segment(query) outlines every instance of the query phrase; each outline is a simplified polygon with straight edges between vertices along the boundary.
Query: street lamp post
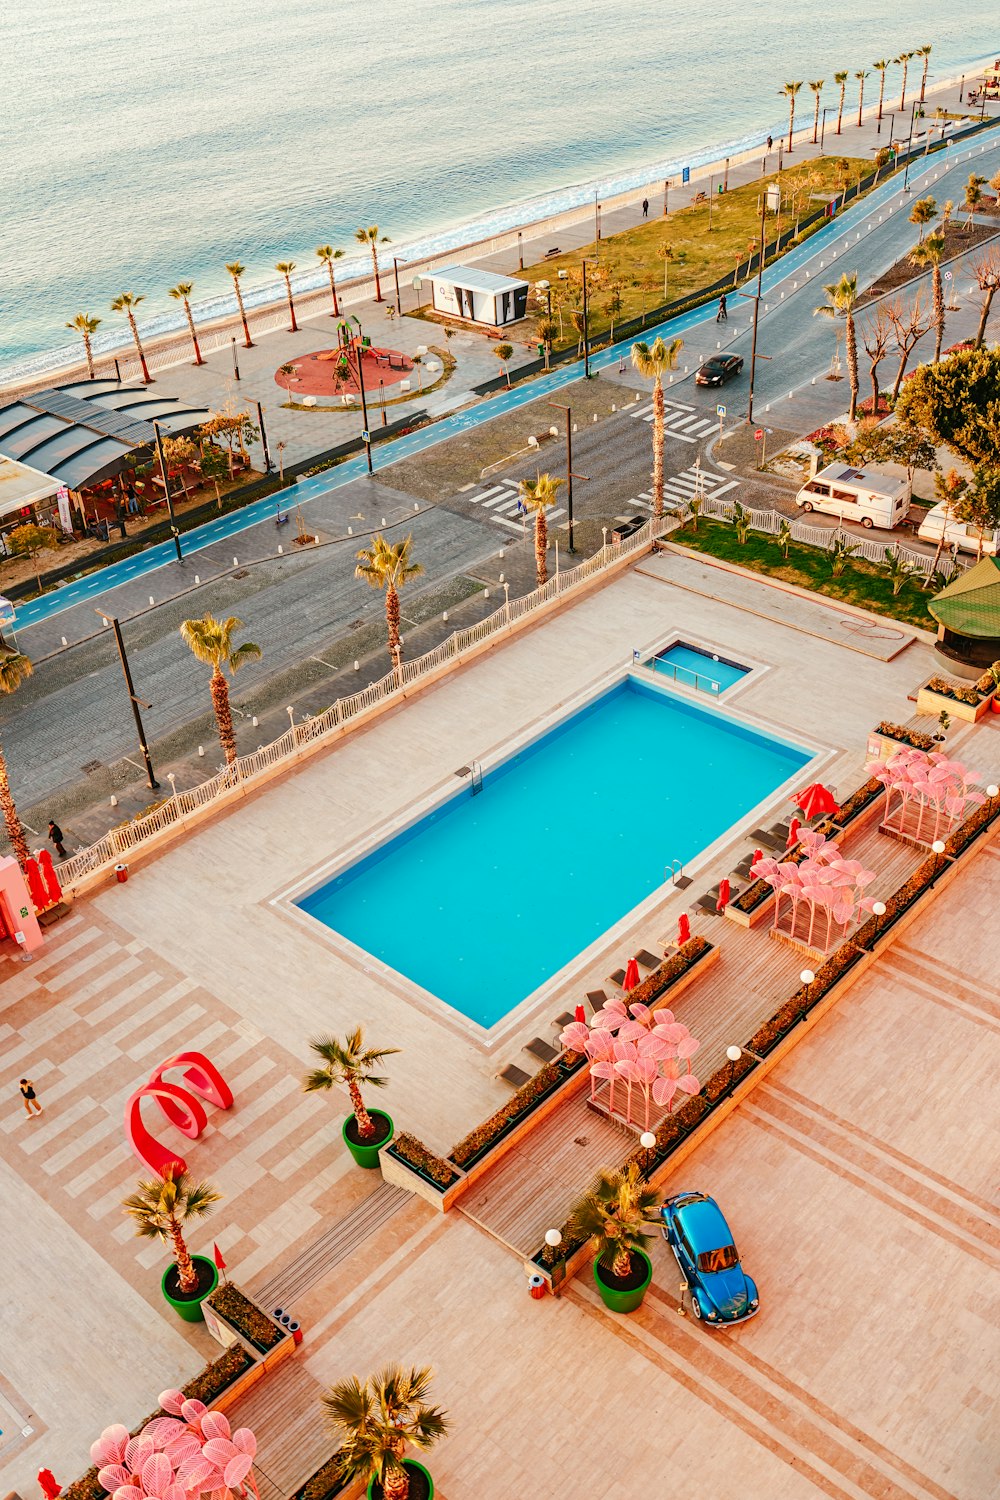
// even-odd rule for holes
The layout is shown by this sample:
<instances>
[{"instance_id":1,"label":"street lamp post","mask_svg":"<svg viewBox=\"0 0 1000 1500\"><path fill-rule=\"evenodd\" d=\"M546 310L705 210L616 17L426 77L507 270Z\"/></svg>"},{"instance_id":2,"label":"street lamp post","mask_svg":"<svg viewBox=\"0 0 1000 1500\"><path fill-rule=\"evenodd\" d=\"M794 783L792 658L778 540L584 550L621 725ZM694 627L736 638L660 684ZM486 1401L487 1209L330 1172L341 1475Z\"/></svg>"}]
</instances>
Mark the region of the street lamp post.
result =
<instances>
[{"instance_id":1,"label":"street lamp post","mask_svg":"<svg viewBox=\"0 0 1000 1500\"><path fill-rule=\"evenodd\" d=\"M804 1018L810 1002L811 987L815 980L815 973L808 969L803 969L799 976L803 991L799 1015L800 1020Z\"/></svg>"},{"instance_id":2,"label":"street lamp post","mask_svg":"<svg viewBox=\"0 0 1000 1500\"><path fill-rule=\"evenodd\" d=\"M915 114L916 109L918 105L918 101L914 99L911 109L911 118L906 150L907 156L904 173L903 192L909 192L908 182L908 178Z\"/></svg>"},{"instance_id":3,"label":"street lamp post","mask_svg":"<svg viewBox=\"0 0 1000 1500\"><path fill-rule=\"evenodd\" d=\"M654 1133L650 1131L644 1131L640 1136L640 1144L644 1150L645 1154L644 1169L648 1170L652 1164L653 1158L653 1153L656 1147L656 1137Z\"/></svg>"},{"instance_id":4,"label":"street lamp post","mask_svg":"<svg viewBox=\"0 0 1000 1500\"><path fill-rule=\"evenodd\" d=\"M820 137L820 150L822 154L824 148L825 132L825 122L826 114L832 111L833 105L822 109L822 119Z\"/></svg>"},{"instance_id":5,"label":"street lamp post","mask_svg":"<svg viewBox=\"0 0 1000 1500\"><path fill-rule=\"evenodd\" d=\"M873 949L877 942L879 935L881 920L886 913L887 908L885 903L881 901L875 901L872 906L872 910L875 921L875 925L872 944Z\"/></svg>"},{"instance_id":6,"label":"street lamp post","mask_svg":"<svg viewBox=\"0 0 1000 1500\"><path fill-rule=\"evenodd\" d=\"M753 404L755 384L755 368L757 356L757 349L759 314L762 291L762 275L764 266L766 238L766 191L761 191L760 240L758 258L758 272L756 293L753 298L754 306L750 372L748 398L747 420L749 424L753 419Z\"/></svg>"},{"instance_id":7,"label":"street lamp post","mask_svg":"<svg viewBox=\"0 0 1000 1500\"><path fill-rule=\"evenodd\" d=\"M170 492L168 471L162 442L162 438L158 422L154 420L152 424L155 436L155 441L170 522L172 536L174 543L178 562L183 562L183 557L173 504Z\"/></svg>"},{"instance_id":8,"label":"street lamp post","mask_svg":"<svg viewBox=\"0 0 1000 1500\"><path fill-rule=\"evenodd\" d=\"M398 258L393 256L393 267L395 286L395 291L396 311L398 316L402 316L401 303L400 286L398 272Z\"/></svg>"},{"instance_id":9,"label":"street lamp post","mask_svg":"<svg viewBox=\"0 0 1000 1500\"><path fill-rule=\"evenodd\" d=\"M355 350L357 358L357 367L363 419L363 437L365 444L368 473L371 477L374 471L373 466L371 436L368 421L366 394L363 369L363 351L361 326L359 320L354 319L357 330L355 342Z\"/></svg>"},{"instance_id":10,"label":"street lamp post","mask_svg":"<svg viewBox=\"0 0 1000 1500\"><path fill-rule=\"evenodd\" d=\"M235 335L231 340L232 358L233 362L234 376L237 381L241 379L238 359L237 342Z\"/></svg>"},{"instance_id":11,"label":"street lamp post","mask_svg":"<svg viewBox=\"0 0 1000 1500\"><path fill-rule=\"evenodd\" d=\"M567 502L568 540L568 551L571 555L576 553L574 537L573 482L571 409L569 405L552 401L548 401L549 406L565 411L566 433Z\"/></svg>"},{"instance_id":12,"label":"street lamp post","mask_svg":"<svg viewBox=\"0 0 1000 1500\"><path fill-rule=\"evenodd\" d=\"M256 404L258 419L258 423L261 435L262 446L265 463L265 471L269 473L273 467L269 451L264 421L263 408L262 404L259 400Z\"/></svg>"},{"instance_id":13,"label":"street lamp post","mask_svg":"<svg viewBox=\"0 0 1000 1500\"><path fill-rule=\"evenodd\" d=\"M588 310L587 265L597 263L585 257L581 261L582 269L583 326L583 342L585 373L585 378L590 380Z\"/></svg>"},{"instance_id":14,"label":"street lamp post","mask_svg":"<svg viewBox=\"0 0 1000 1500\"><path fill-rule=\"evenodd\" d=\"M136 727L139 743L145 766L148 784L151 790L159 789L160 783L156 780L142 720L140 712L140 705L148 709L153 705L140 700L135 695L132 677L118 618L113 616L109 622L99 609L95 611L112 626L128 695Z\"/></svg>"}]
</instances>

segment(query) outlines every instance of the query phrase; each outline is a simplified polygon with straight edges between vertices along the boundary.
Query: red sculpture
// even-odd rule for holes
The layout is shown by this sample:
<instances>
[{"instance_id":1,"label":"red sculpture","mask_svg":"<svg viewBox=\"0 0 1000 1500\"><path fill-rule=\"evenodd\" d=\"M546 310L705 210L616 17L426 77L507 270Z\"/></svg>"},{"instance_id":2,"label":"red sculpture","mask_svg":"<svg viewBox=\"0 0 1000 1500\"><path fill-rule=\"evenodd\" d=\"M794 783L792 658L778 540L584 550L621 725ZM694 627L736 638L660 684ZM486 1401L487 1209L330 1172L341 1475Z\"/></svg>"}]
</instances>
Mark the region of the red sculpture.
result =
<instances>
[{"instance_id":1,"label":"red sculpture","mask_svg":"<svg viewBox=\"0 0 1000 1500\"><path fill-rule=\"evenodd\" d=\"M162 1177L170 1167L177 1174L187 1170L185 1159L162 1144L149 1130L141 1118L141 1099L149 1095L155 1099L166 1119L190 1139L196 1139L207 1124L206 1112L197 1095L223 1109L231 1108L233 1094L215 1066L200 1052L182 1052L160 1064L150 1076L149 1080L131 1095L125 1106L125 1128L127 1137L138 1158ZM164 1080L163 1074L177 1067L186 1067L182 1076L185 1087Z\"/></svg>"},{"instance_id":2,"label":"red sculpture","mask_svg":"<svg viewBox=\"0 0 1000 1500\"><path fill-rule=\"evenodd\" d=\"M37 858L43 877L46 889L48 905L55 905L62 897L61 885L55 871L50 851L44 848L38 852Z\"/></svg>"}]
</instances>

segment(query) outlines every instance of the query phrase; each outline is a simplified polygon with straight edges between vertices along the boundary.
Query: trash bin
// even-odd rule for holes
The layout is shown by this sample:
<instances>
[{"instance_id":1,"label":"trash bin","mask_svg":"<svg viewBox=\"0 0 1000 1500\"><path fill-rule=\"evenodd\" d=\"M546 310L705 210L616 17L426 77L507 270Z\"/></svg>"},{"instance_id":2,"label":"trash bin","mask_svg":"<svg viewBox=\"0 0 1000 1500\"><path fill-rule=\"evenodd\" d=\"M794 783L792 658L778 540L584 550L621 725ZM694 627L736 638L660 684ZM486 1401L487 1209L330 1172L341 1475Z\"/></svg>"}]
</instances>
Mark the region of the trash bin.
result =
<instances>
[{"instance_id":1,"label":"trash bin","mask_svg":"<svg viewBox=\"0 0 1000 1500\"><path fill-rule=\"evenodd\" d=\"M117 883L123 883L127 882L129 875L128 865L120 863L115 865L115 875Z\"/></svg>"},{"instance_id":2,"label":"trash bin","mask_svg":"<svg viewBox=\"0 0 1000 1500\"><path fill-rule=\"evenodd\" d=\"M537 1274L533 1274L529 1279L529 1291L532 1299L539 1300L545 1297L547 1290L547 1284L545 1278Z\"/></svg>"}]
</instances>

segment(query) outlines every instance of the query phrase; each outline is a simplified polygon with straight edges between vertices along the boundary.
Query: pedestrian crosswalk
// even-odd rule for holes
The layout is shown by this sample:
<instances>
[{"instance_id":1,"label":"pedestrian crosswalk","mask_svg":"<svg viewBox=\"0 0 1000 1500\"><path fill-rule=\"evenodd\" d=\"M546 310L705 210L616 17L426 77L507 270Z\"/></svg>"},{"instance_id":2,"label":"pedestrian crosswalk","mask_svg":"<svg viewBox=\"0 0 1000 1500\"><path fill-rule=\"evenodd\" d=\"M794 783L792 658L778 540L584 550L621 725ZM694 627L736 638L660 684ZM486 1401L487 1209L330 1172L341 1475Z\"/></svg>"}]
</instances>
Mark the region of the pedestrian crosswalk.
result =
<instances>
[{"instance_id":1,"label":"pedestrian crosswalk","mask_svg":"<svg viewBox=\"0 0 1000 1500\"><path fill-rule=\"evenodd\" d=\"M738 481L702 468L696 463L680 474L664 479L664 509L668 511L689 500L699 492L706 498L717 499L738 485ZM652 492L643 492L628 504L643 509L652 510Z\"/></svg>"},{"instance_id":2,"label":"pedestrian crosswalk","mask_svg":"<svg viewBox=\"0 0 1000 1500\"><path fill-rule=\"evenodd\" d=\"M664 401L664 422L666 431L669 436L681 441L695 443L716 426L716 420L707 415L704 408L695 407L674 401ZM630 416L649 422L653 422L653 401L649 402L631 411Z\"/></svg>"},{"instance_id":3,"label":"pedestrian crosswalk","mask_svg":"<svg viewBox=\"0 0 1000 1500\"><path fill-rule=\"evenodd\" d=\"M495 524L507 527L520 524L524 520L526 524L533 524L533 515L519 509L517 486L510 481L506 481L465 497L469 503L481 508L481 514L489 513L487 518ZM550 524L566 514L565 508L552 507L546 511L547 520Z\"/></svg>"}]
</instances>

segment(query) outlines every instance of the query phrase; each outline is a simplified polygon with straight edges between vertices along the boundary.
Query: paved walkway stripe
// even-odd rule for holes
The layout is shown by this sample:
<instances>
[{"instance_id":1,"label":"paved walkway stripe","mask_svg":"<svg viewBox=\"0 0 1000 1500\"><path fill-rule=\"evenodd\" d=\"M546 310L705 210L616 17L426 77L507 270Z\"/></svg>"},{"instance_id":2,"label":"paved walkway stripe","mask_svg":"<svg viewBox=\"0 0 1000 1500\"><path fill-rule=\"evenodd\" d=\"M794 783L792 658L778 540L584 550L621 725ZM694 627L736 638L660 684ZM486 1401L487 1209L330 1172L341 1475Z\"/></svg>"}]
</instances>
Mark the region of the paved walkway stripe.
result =
<instances>
[{"instance_id":1,"label":"paved walkway stripe","mask_svg":"<svg viewBox=\"0 0 1000 1500\"><path fill-rule=\"evenodd\" d=\"M251 1282L251 1295L266 1309L287 1305L319 1282L334 1267L346 1258L411 1198L406 1190L383 1182L348 1214L325 1230L285 1267L265 1280Z\"/></svg>"}]
</instances>

